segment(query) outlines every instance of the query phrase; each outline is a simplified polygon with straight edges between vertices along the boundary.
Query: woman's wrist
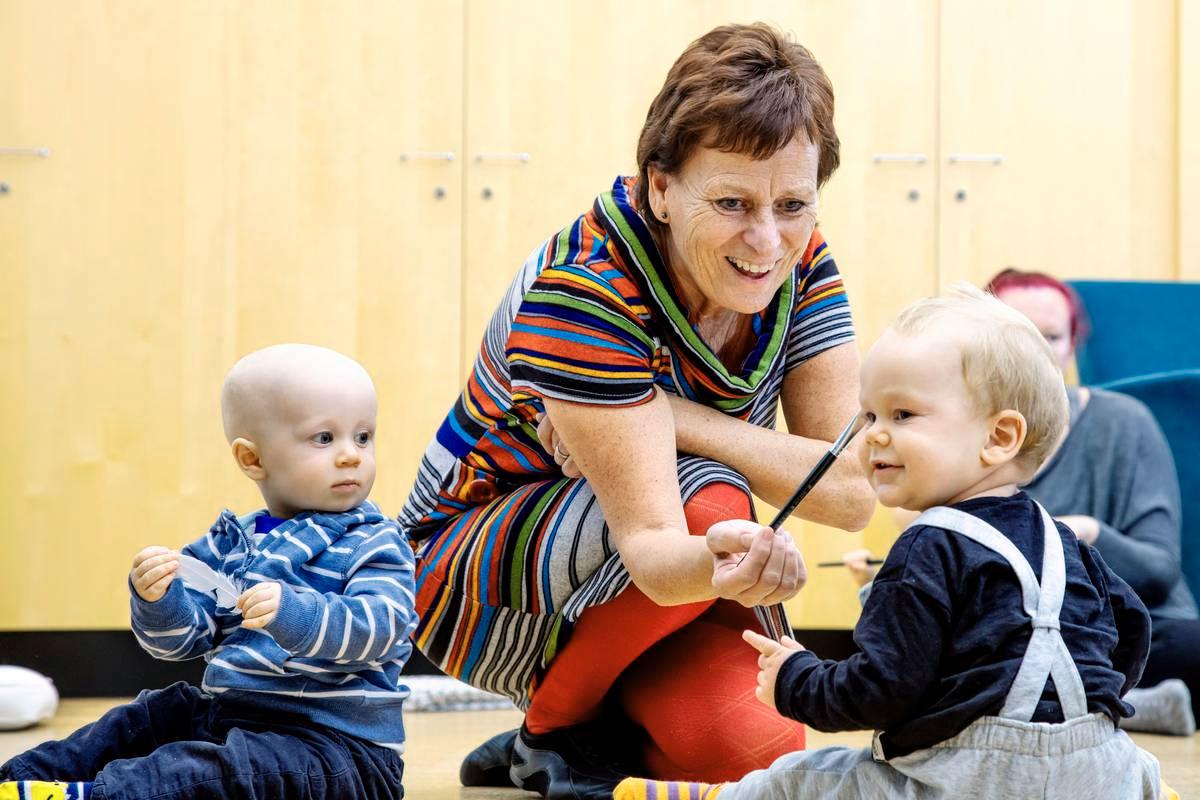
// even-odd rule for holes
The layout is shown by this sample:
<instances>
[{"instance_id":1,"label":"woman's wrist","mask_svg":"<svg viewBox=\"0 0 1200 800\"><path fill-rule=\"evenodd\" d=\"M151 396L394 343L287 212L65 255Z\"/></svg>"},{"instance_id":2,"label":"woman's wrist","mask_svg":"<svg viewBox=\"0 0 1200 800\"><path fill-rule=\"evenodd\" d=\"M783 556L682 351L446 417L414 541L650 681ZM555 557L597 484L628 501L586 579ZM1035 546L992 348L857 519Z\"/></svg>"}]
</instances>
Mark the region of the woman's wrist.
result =
<instances>
[{"instance_id":1,"label":"woman's wrist","mask_svg":"<svg viewBox=\"0 0 1200 800\"><path fill-rule=\"evenodd\" d=\"M664 536L659 531L650 547L619 547L622 559L626 564L635 585L658 606L672 606L712 599L717 596L712 583L713 565L704 536ZM648 565L649 568L638 569L637 565Z\"/></svg>"},{"instance_id":2,"label":"woman's wrist","mask_svg":"<svg viewBox=\"0 0 1200 800\"><path fill-rule=\"evenodd\" d=\"M704 451L702 437L697 434L704 428L703 412L710 410L699 404L681 397L667 394L673 418L677 450L687 454L709 458L715 457Z\"/></svg>"}]
</instances>

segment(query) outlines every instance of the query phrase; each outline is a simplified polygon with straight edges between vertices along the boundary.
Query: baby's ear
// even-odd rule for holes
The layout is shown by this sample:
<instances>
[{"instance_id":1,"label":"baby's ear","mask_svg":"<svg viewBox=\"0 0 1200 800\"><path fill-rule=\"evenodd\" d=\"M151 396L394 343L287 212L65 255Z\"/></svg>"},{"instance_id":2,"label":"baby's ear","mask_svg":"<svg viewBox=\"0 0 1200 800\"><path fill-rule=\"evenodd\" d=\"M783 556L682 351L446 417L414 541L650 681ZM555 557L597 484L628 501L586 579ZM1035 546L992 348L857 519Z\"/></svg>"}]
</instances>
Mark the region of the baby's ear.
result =
<instances>
[{"instance_id":1,"label":"baby's ear","mask_svg":"<svg viewBox=\"0 0 1200 800\"><path fill-rule=\"evenodd\" d=\"M990 420L991 427L987 441L981 452L981 460L988 466L999 466L1012 460L1019 455L1027 434L1027 424L1023 415L1013 409L1005 409L994 415Z\"/></svg>"},{"instance_id":2,"label":"baby's ear","mask_svg":"<svg viewBox=\"0 0 1200 800\"><path fill-rule=\"evenodd\" d=\"M266 471L261 462L257 445L248 439L238 437L231 444L232 452L239 467L250 479L260 481L266 478Z\"/></svg>"}]
</instances>

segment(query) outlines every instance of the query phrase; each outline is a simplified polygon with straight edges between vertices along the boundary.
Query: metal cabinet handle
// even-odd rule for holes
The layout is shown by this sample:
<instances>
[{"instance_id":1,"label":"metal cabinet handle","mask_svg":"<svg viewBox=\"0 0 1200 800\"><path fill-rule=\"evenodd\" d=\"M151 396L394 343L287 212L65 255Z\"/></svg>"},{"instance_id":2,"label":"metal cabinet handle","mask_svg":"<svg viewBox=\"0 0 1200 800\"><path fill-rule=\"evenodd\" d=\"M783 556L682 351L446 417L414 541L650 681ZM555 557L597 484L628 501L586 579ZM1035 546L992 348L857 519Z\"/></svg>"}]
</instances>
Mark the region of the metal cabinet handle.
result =
<instances>
[{"instance_id":1,"label":"metal cabinet handle","mask_svg":"<svg viewBox=\"0 0 1200 800\"><path fill-rule=\"evenodd\" d=\"M922 153L877 153L872 156L872 163L897 162L923 164L929 160L927 155Z\"/></svg>"},{"instance_id":2,"label":"metal cabinet handle","mask_svg":"<svg viewBox=\"0 0 1200 800\"><path fill-rule=\"evenodd\" d=\"M0 155L26 156L44 158L48 157L50 152L48 148L40 147L30 148L8 147L0 147Z\"/></svg>"},{"instance_id":3,"label":"metal cabinet handle","mask_svg":"<svg viewBox=\"0 0 1200 800\"><path fill-rule=\"evenodd\" d=\"M531 154L527 152L483 152L475 154L474 159L478 163L486 160L497 161L516 161L522 163L528 163L531 159Z\"/></svg>"},{"instance_id":4,"label":"metal cabinet handle","mask_svg":"<svg viewBox=\"0 0 1200 800\"><path fill-rule=\"evenodd\" d=\"M963 163L984 163L998 165L1003 164L1004 156L1000 154L975 153L953 153L948 155L948 163L952 164Z\"/></svg>"},{"instance_id":5,"label":"metal cabinet handle","mask_svg":"<svg viewBox=\"0 0 1200 800\"><path fill-rule=\"evenodd\" d=\"M456 157L454 151L417 151L413 152L400 154L399 160L403 162L413 160L441 160L449 162L454 161Z\"/></svg>"}]
</instances>

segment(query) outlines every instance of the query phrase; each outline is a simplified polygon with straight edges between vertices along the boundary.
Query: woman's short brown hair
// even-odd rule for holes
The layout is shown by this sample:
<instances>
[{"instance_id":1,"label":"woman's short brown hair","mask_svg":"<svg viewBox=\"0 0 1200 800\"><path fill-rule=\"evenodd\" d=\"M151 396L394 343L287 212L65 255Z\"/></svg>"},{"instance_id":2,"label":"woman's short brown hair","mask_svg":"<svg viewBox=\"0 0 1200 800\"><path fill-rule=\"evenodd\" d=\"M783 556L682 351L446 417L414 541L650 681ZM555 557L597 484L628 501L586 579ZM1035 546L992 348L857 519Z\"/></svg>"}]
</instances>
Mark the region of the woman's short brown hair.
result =
<instances>
[{"instance_id":1,"label":"woman's short brown hair","mask_svg":"<svg viewBox=\"0 0 1200 800\"><path fill-rule=\"evenodd\" d=\"M648 166L669 174L677 173L697 146L705 146L765 160L784 147L802 130L819 149L818 186L823 185L839 164L839 142L834 126L834 97L830 80L808 50L766 23L719 26L692 43L674 63L660 92L651 104L638 144L639 177L636 201L650 225L662 224L649 212Z\"/></svg>"}]
</instances>

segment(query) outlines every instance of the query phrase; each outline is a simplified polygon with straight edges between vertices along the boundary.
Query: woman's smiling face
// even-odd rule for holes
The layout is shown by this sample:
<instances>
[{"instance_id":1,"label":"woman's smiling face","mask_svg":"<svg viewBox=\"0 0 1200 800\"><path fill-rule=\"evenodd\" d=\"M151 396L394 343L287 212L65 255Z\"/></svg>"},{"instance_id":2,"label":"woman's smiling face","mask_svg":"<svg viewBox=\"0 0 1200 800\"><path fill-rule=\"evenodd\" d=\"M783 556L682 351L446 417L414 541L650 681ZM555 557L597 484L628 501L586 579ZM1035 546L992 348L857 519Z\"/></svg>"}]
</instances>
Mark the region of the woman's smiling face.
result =
<instances>
[{"instance_id":1,"label":"woman's smiling face","mask_svg":"<svg viewBox=\"0 0 1200 800\"><path fill-rule=\"evenodd\" d=\"M667 256L670 272L694 321L717 311L730 310L746 314L763 310L804 254L816 224L819 149L801 135L767 159L759 160L740 154L699 146L676 174L669 175L649 167L651 213L668 224Z\"/></svg>"}]
</instances>

